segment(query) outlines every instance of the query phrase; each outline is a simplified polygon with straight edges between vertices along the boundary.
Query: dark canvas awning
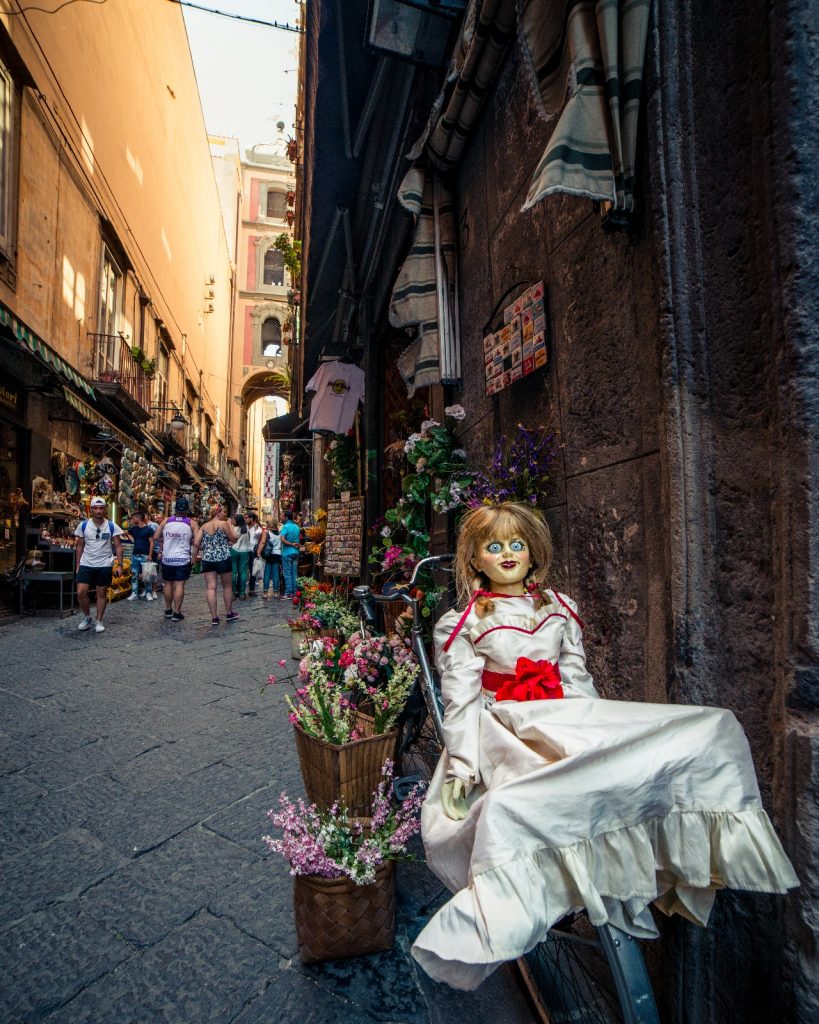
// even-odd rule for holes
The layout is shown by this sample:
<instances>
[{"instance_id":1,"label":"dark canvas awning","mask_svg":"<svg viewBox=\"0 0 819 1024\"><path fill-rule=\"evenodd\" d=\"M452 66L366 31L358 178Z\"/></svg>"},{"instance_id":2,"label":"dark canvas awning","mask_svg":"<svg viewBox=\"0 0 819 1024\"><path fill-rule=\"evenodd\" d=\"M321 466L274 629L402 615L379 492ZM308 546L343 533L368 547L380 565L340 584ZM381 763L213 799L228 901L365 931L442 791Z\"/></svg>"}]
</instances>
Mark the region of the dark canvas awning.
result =
<instances>
[{"instance_id":1,"label":"dark canvas awning","mask_svg":"<svg viewBox=\"0 0 819 1024\"><path fill-rule=\"evenodd\" d=\"M291 411L280 416L269 419L265 424L262 430L262 435L266 441L283 441L299 439L305 439L310 437L307 418L302 419L297 412Z\"/></svg>"}]
</instances>

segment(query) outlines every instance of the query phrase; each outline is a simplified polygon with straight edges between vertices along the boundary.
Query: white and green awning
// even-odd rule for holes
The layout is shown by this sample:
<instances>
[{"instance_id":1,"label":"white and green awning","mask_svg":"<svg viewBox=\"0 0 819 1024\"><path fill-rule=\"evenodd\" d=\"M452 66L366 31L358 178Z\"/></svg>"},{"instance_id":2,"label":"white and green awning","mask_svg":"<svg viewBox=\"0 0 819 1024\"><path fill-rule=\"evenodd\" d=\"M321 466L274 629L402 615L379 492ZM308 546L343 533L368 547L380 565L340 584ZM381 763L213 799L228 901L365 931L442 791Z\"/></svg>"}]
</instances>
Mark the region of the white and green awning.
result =
<instances>
[{"instance_id":1,"label":"white and green awning","mask_svg":"<svg viewBox=\"0 0 819 1024\"><path fill-rule=\"evenodd\" d=\"M95 394L93 386L77 371L41 338L17 318L9 308L0 302L0 325L8 328L19 347L30 353L49 368L68 381L75 387L94 398Z\"/></svg>"}]
</instances>

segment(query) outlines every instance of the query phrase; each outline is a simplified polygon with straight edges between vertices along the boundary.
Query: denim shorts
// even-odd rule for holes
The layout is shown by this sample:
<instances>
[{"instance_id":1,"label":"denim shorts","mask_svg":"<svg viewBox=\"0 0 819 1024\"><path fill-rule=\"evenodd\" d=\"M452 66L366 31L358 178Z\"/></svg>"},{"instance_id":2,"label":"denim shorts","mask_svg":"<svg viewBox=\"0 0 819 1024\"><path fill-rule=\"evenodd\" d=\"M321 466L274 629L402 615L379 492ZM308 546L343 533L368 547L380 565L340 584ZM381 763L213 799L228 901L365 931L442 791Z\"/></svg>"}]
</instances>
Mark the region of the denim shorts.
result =
<instances>
[{"instance_id":1,"label":"denim shorts","mask_svg":"<svg viewBox=\"0 0 819 1024\"><path fill-rule=\"evenodd\" d=\"M113 567L91 567L82 565L77 569L76 580L77 584L86 584L90 586L110 588L112 584Z\"/></svg>"}]
</instances>

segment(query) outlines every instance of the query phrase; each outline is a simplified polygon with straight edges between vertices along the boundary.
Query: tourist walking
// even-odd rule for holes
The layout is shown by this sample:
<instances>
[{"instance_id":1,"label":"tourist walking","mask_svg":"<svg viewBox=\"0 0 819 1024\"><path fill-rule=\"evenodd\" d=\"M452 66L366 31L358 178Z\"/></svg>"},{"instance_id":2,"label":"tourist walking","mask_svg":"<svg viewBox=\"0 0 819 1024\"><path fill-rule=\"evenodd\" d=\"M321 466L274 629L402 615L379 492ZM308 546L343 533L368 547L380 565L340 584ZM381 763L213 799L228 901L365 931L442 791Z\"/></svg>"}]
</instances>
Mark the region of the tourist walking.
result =
<instances>
[{"instance_id":1,"label":"tourist walking","mask_svg":"<svg viewBox=\"0 0 819 1024\"><path fill-rule=\"evenodd\" d=\"M283 514L284 521L280 532L282 548L281 555L285 589L285 598L295 596L297 585L297 570L301 532L299 527L293 520L293 513L287 509Z\"/></svg>"},{"instance_id":2,"label":"tourist walking","mask_svg":"<svg viewBox=\"0 0 819 1024\"><path fill-rule=\"evenodd\" d=\"M184 619L181 609L184 598L185 584L190 577L192 565L192 556L191 549L194 535L198 528L198 522L189 516L189 503L187 498L181 497L175 501L175 513L165 518L151 540L151 553L155 544L161 544L162 548L161 562L164 585L165 617L169 620L178 622Z\"/></svg>"},{"instance_id":3,"label":"tourist walking","mask_svg":"<svg viewBox=\"0 0 819 1024\"><path fill-rule=\"evenodd\" d=\"M246 521L251 545L248 554L248 597L255 597L257 580L255 570L255 559L260 556L260 544L264 530L258 519L256 512L250 510L246 511Z\"/></svg>"},{"instance_id":4,"label":"tourist walking","mask_svg":"<svg viewBox=\"0 0 819 1024\"><path fill-rule=\"evenodd\" d=\"M281 554L281 539L278 522L269 519L262 545L262 557L265 563L262 598L273 597L277 599L281 596L280 589L281 567L282 563Z\"/></svg>"},{"instance_id":5,"label":"tourist walking","mask_svg":"<svg viewBox=\"0 0 819 1024\"><path fill-rule=\"evenodd\" d=\"M129 537L133 542L133 549L131 557L131 595L126 599L130 602L138 600L140 580L142 578L145 600L149 602L154 600L153 589L154 581L151 575L152 569L146 574L145 565L152 566L150 555L150 541L156 529L155 524L147 522L146 514L141 509L132 513L128 529L124 536Z\"/></svg>"},{"instance_id":6,"label":"tourist walking","mask_svg":"<svg viewBox=\"0 0 819 1024\"><path fill-rule=\"evenodd\" d=\"M237 536L231 547L232 571L232 583L234 596L240 600L245 600L248 575L248 553L251 549L251 542L248 527L244 516L237 513L234 517L235 532Z\"/></svg>"},{"instance_id":7,"label":"tourist walking","mask_svg":"<svg viewBox=\"0 0 819 1024\"><path fill-rule=\"evenodd\" d=\"M106 518L107 503L103 497L97 496L90 501L90 518L79 523L74 534L78 538L75 550L77 590L77 595L82 614L78 627L80 631L88 630L93 624L96 633L104 632L103 619L107 603L107 590L112 584L114 558L122 572L122 555L121 528ZM96 622L90 615L89 587L94 587L96 592Z\"/></svg>"},{"instance_id":8,"label":"tourist walking","mask_svg":"<svg viewBox=\"0 0 819 1024\"><path fill-rule=\"evenodd\" d=\"M192 548L194 555L199 557L206 587L206 596L212 619L212 625L219 624L217 597L217 581L221 582L227 621L231 621L239 617L233 609L232 571L231 544L237 539L237 535L222 506L218 504L214 507L210 520L199 528L194 539Z\"/></svg>"}]
</instances>

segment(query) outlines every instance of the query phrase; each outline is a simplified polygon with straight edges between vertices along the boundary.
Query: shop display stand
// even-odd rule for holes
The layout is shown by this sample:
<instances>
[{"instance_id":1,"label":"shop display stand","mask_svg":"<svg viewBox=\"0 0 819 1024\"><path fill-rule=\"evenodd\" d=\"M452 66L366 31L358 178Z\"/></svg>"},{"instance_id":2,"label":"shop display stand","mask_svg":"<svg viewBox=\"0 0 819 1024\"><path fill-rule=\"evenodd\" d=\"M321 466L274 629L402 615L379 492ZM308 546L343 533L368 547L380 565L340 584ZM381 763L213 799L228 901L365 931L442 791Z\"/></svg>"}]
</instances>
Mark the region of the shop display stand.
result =
<instances>
[{"instance_id":1,"label":"shop display stand","mask_svg":"<svg viewBox=\"0 0 819 1024\"><path fill-rule=\"evenodd\" d=\"M36 547L45 557L45 568L41 570L23 569L20 579L20 615L27 609L32 613L55 613L62 617L73 614L75 609L74 565L75 549L42 538L42 526L30 526L25 530L26 552ZM72 532L80 520L77 515L64 510L52 509L32 509L30 513L31 521L49 519L67 526ZM58 603L57 608L53 608L55 597Z\"/></svg>"}]
</instances>

